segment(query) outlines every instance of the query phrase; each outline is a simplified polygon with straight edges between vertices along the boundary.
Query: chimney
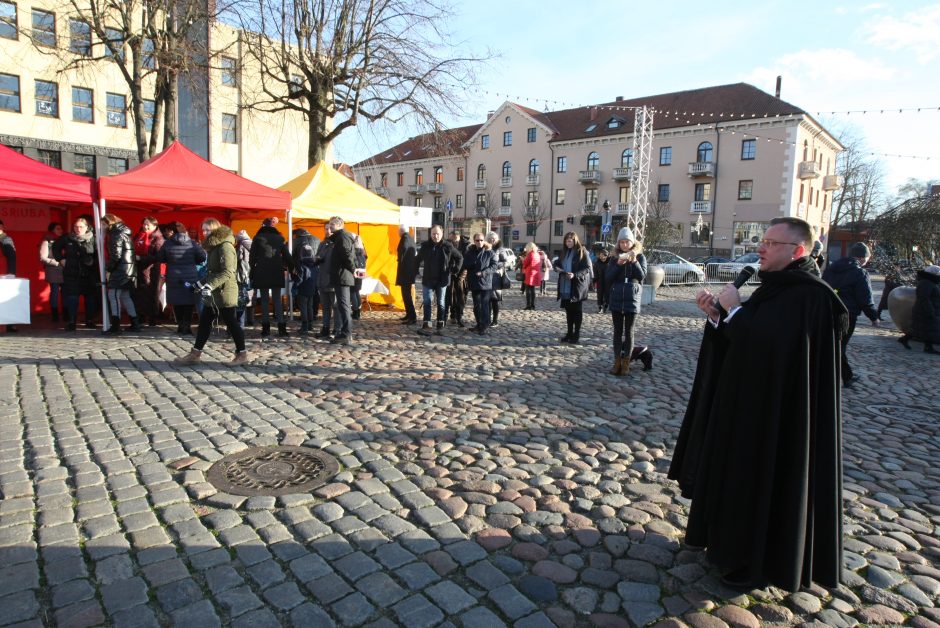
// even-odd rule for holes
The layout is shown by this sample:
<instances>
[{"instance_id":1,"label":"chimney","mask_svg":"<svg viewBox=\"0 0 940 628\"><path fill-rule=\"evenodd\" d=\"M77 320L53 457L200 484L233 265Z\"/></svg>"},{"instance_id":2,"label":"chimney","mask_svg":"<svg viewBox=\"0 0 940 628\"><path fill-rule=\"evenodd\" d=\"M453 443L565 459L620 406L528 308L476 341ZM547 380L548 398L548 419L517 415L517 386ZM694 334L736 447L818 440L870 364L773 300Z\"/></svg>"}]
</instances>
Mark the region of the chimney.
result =
<instances>
[{"instance_id":1,"label":"chimney","mask_svg":"<svg viewBox=\"0 0 940 628\"><path fill-rule=\"evenodd\" d=\"M590 120L594 122L597 118L597 107L592 106L591 108L590 106Z\"/></svg>"},{"instance_id":2,"label":"chimney","mask_svg":"<svg viewBox=\"0 0 940 628\"><path fill-rule=\"evenodd\" d=\"M779 99L781 94L782 76L778 75L776 79L775 97Z\"/></svg>"},{"instance_id":3,"label":"chimney","mask_svg":"<svg viewBox=\"0 0 940 628\"><path fill-rule=\"evenodd\" d=\"M615 102L622 102L623 100L623 96L616 96L615 98Z\"/></svg>"}]
</instances>

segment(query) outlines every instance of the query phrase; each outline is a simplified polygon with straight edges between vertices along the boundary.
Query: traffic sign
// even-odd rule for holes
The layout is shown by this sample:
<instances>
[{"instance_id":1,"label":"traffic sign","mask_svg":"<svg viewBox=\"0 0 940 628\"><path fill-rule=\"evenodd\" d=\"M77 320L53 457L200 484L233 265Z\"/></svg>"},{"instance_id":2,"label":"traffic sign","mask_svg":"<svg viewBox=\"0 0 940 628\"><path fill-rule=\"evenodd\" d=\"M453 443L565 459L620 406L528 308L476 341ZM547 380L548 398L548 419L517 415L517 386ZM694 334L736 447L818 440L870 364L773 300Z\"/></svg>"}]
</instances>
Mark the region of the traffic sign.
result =
<instances>
[{"instance_id":1,"label":"traffic sign","mask_svg":"<svg viewBox=\"0 0 940 628\"><path fill-rule=\"evenodd\" d=\"M603 223L601 227L601 233L603 234L607 234L611 233L612 227L613 226L609 223Z\"/></svg>"},{"instance_id":2,"label":"traffic sign","mask_svg":"<svg viewBox=\"0 0 940 628\"><path fill-rule=\"evenodd\" d=\"M448 200L445 205L445 209L449 211L453 209L453 205L452 201Z\"/></svg>"}]
</instances>

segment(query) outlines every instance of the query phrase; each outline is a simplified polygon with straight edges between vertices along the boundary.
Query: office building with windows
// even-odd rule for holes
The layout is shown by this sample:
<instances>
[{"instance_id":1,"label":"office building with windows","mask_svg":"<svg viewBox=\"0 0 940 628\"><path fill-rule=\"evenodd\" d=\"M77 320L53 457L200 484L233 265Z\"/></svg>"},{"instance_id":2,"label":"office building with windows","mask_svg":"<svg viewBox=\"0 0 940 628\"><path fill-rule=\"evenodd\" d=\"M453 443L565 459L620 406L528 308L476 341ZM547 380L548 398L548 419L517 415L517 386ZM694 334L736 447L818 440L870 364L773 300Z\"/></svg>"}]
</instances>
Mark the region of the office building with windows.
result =
<instances>
[{"instance_id":1,"label":"office building with windows","mask_svg":"<svg viewBox=\"0 0 940 628\"><path fill-rule=\"evenodd\" d=\"M625 220L632 198L634 108L646 106L655 110L649 189L649 215L665 216L677 227L675 239L668 246L688 256L713 254L738 255L755 249L771 218L796 215L807 220L823 235L828 228L833 192L841 185L835 170L840 143L805 111L748 84L733 84L612 102L545 113L505 101L484 123L412 138L353 166L357 182L401 205L434 205L436 221L459 226L473 217L488 217L506 244L515 248L531 240L552 251L559 249L564 232L576 231L587 244L606 239L602 225L609 222L614 235Z\"/></svg>"},{"instance_id":2,"label":"office building with windows","mask_svg":"<svg viewBox=\"0 0 940 628\"><path fill-rule=\"evenodd\" d=\"M0 142L29 156L69 172L95 176L118 174L139 163L128 87L118 66L109 58L114 52L94 37L90 25L66 2L51 0L0 0ZM220 167L267 185L278 186L307 168L307 125L299 112L263 113L244 108L260 93L258 69L242 50L239 30L215 21L202 23L195 36L208 42L209 57L178 78L176 114L178 137L190 149ZM154 57L145 53L154 45L145 40L143 63L144 118L148 129L154 128Z\"/></svg>"}]
</instances>

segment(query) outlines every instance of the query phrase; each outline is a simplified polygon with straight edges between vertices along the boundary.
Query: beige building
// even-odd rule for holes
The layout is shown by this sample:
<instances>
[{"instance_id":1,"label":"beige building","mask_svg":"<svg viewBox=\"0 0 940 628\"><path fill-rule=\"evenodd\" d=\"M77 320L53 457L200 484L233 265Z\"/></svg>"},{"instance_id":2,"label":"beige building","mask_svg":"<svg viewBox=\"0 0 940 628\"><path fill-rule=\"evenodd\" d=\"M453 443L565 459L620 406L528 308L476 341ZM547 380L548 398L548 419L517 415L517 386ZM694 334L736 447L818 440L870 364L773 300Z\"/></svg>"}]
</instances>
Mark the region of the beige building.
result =
<instances>
[{"instance_id":1,"label":"beige building","mask_svg":"<svg viewBox=\"0 0 940 628\"><path fill-rule=\"evenodd\" d=\"M121 173L138 162L128 86L116 64L106 57L106 46L93 38L90 30L63 0L0 0L0 142L46 163L76 173L98 176ZM178 137L191 149L218 166L268 186L278 186L307 169L307 128L301 114L294 112L267 114L244 109L257 95L258 67L244 54L239 31L216 21L206 29L212 57L204 68L179 80ZM145 115L153 113L153 75L144 78ZM88 63L74 63L81 56L96 60Z\"/></svg>"},{"instance_id":2,"label":"beige building","mask_svg":"<svg viewBox=\"0 0 940 628\"><path fill-rule=\"evenodd\" d=\"M649 188L651 204L680 227L678 239L667 244L687 256L715 254L737 255L754 249L772 217L797 215L809 221L823 235L828 229L832 195L841 183L835 173L836 156L843 146L805 111L744 83L659 95L552 112L539 112L507 101L482 124L453 129L442 134L418 136L355 165L356 181L400 204L435 206L437 219L457 225L474 216L488 216L505 243L516 248L531 240L552 251L559 248L563 234L573 230L589 243L604 239L602 225L608 218L614 232L625 222L628 206L632 201L630 182L633 159L634 107L645 106L655 109Z\"/></svg>"}]
</instances>

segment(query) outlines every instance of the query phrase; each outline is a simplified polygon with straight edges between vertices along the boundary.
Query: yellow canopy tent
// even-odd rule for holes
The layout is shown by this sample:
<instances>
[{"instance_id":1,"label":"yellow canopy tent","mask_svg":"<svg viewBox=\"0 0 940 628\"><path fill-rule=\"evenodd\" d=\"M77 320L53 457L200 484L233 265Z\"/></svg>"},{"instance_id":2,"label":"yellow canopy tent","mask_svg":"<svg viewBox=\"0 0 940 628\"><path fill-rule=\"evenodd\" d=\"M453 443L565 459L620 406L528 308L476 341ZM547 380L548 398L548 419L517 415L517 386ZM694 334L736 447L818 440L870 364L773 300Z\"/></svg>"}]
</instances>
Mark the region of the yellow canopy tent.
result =
<instances>
[{"instance_id":1,"label":"yellow canopy tent","mask_svg":"<svg viewBox=\"0 0 940 628\"><path fill-rule=\"evenodd\" d=\"M288 225L281 222L277 226L287 238L291 228L303 227L321 239L324 235L323 226L332 216L339 216L344 220L349 231L359 233L365 246L368 257L366 270L369 277L375 278L389 289L390 295L368 294L368 301L392 305L400 310L404 307L400 292L394 286L397 269L397 249L399 238L400 211L397 205L373 193L343 175L327 164L321 163L278 188L291 193L292 205ZM245 228L251 235L258 229L257 218L245 221L233 220L233 230Z\"/></svg>"}]
</instances>

